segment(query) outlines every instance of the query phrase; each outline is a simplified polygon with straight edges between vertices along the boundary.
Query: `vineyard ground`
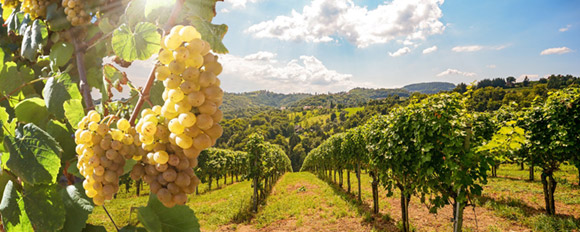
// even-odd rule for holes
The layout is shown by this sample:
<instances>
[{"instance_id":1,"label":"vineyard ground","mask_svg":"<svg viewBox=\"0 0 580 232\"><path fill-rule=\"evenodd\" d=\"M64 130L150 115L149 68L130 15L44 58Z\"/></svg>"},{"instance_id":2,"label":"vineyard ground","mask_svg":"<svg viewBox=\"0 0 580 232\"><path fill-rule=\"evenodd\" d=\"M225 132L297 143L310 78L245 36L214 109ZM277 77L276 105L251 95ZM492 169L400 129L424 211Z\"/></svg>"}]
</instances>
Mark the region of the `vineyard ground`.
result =
<instances>
[{"instance_id":1,"label":"vineyard ground","mask_svg":"<svg viewBox=\"0 0 580 232\"><path fill-rule=\"evenodd\" d=\"M542 185L539 179L540 171L536 170L535 181L531 182L527 181L528 169L522 170L516 165L502 165L498 172L498 178L489 178L489 183L484 186L483 196L475 201L476 205L475 210L471 207L466 208L464 216L466 231L580 231L580 189L577 185L577 170L572 166L565 166L555 174L560 183L556 191L556 201L557 217L548 217L543 212L544 204L543 200ZM452 227L452 208L449 206L439 210L437 214L430 214L426 206L420 202L419 198L414 196L411 200L410 207L410 217L411 225L418 231L449 231ZM400 195L396 191L393 197L386 197L385 189L379 188L379 194L380 200L379 205L381 217L394 220L396 225L401 218L400 202ZM364 207L372 208L372 196L371 179L364 171L361 178ZM351 176L352 191L353 195L347 194L345 199L353 201L357 192L354 172ZM345 174L345 182L342 189L333 184L334 187L345 194L347 187Z\"/></svg>"},{"instance_id":2,"label":"vineyard ground","mask_svg":"<svg viewBox=\"0 0 580 232\"><path fill-rule=\"evenodd\" d=\"M286 173L276 184L256 215L249 211L251 200L251 183L246 181L223 185L223 178L219 189L206 192L207 184L199 186L202 194L190 197L188 204L195 212L200 222L202 231L397 231L397 225L400 220L400 204L398 192L392 197L386 197L385 189L379 188L380 204L380 215L371 215L372 202L371 179L365 172L361 175L363 204L357 203L355 196L357 192L355 175L351 174L352 193L347 193L346 174L342 190L339 186L320 179L310 173ZM498 172L498 178L490 178L488 183L484 188L484 195L475 201L477 206L475 210L470 207L465 210L465 231L578 231L580 227L580 188L575 186L577 179L576 169L571 166L564 166L562 170L556 173L556 177L560 183L556 192L557 217L548 217L543 214L543 203L542 186L539 180L539 171L536 171L536 181L527 181L528 170L522 170L516 165L502 165ZM449 206L439 210L438 214L430 214L417 197L413 197L410 206L410 215L412 227L417 231L448 231L451 227L452 210ZM145 205L147 201L147 196L135 197L133 188L129 193L121 192L116 199L107 204L107 208L118 225L136 222L136 212L130 214L128 209ZM89 219L89 223L106 226L108 231L114 231L114 227L101 207L96 209Z\"/></svg>"}]
</instances>

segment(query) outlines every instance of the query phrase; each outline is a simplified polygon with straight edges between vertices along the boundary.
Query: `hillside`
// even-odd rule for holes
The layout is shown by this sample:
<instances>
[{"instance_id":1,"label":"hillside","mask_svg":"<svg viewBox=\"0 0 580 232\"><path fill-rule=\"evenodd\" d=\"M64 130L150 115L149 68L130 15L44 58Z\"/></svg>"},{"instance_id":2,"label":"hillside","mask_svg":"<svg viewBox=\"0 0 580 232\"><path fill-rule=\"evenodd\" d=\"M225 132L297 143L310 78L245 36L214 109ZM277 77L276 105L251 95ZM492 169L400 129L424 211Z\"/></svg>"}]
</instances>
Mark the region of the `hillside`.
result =
<instances>
[{"instance_id":1,"label":"hillside","mask_svg":"<svg viewBox=\"0 0 580 232\"><path fill-rule=\"evenodd\" d=\"M347 92L343 92L326 94L307 94L303 93L283 94L263 90L243 93L224 93L223 104L221 108L224 113L233 113L238 114L256 108L269 108L292 107L301 108L305 106L310 106L315 107L319 106L326 107L331 105L341 105L347 107L352 107L360 105L372 100L382 99L390 96L397 95L401 97L406 97L410 96L410 92L405 89L388 89L384 88L378 89L356 88Z\"/></svg>"},{"instance_id":2,"label":"hillside","mask_svg":"<svg viewBox=\"0 0 580 232\"><path fill-rule=\"evenodd\" d=\"M447 82L427 82L423 83L419 83L407 85L402 88L411 92L418 92L426 94L430 94L437 93L441 91L450 91L454 89L455 88L455 84Z\"/></svg>"}]
</instances>

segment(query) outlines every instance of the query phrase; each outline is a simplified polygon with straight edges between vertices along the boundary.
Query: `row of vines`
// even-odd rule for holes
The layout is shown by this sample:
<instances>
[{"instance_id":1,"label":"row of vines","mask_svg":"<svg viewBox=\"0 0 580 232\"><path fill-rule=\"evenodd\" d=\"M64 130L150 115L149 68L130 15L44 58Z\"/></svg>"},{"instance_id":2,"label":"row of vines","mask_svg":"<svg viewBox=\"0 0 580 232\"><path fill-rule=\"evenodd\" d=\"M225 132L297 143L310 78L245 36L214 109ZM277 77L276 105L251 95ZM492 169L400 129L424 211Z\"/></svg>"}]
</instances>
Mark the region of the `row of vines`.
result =
<instances>
[{"instance_id":1,"label":"row of vines","mask_svg":"<svg viewBox=\"0 0 580 232\"><path fill-rule=\"evenodd\" d=\"M201 180L216 176L207 167L199 168L198 164L207 154L201 152L214 145L223 132L219 123L223 117L219 107L222 103L223 93L218 76L223 70L216 54L228 53L222 41L228 29L226 25L213 24L216 0L175 0L163 1L141 0L2 0L0 16L0 80L0 143L1 165L0 183L2 230L10 231L104 231L104 227L86 224L89 215L97 205L104 207L119 189L120 177L130 175L149 184L151 192L147 205L136 209L138 224L116 229L124 231L199 231L200 227L192 209L184 205L189 195L195 192ZM138 60L154 63L148 76L129 76L126 71ZM139 87L136 78L147 78L145 85ZM224 175L224 168L218 168L220 177Z\"/></svg>"},{"instance_id":2,"label":"row of vines","mask_svg":"<svg viewBox=\"0 0 580 232\"><path fill-rule=\"evenodd\" d=\"M554 172L565 162L576 163L580 152L580 89L574 88L551 93L546 100L537 99L530 108L517 112L512 104L492 113L478 113L469 111L466 106L471 90L462 95L458 93L433 95L421 100L415 98L408 106L395 108L389 114L375 117L364 125L339 134L335 134L318 147L310 152L305 159L302 170L311 171L335 182L338 173L338 184L342 186L342 175L346 170L350 192L350 172L355 171L358 180L360 201L360 177L361 169L366 169L372 178L373 200L373 211L378 214L378 188L379 184L385 187L389 196L393 195L395 189L399 189L401 198L402 223L405 231L409 231L409 212L408 208L411 197L419 197L430 209L434 214L440 208L446 205L453 205L454 231L461 231L463 210L469 205L474 205L473 200L482 194L482 185L486 184L489 173L503 162L519 160L542 170L542 180L547 215L555 215L554 194L557 184L553 177Z\"/></svg>"}]
</instances>

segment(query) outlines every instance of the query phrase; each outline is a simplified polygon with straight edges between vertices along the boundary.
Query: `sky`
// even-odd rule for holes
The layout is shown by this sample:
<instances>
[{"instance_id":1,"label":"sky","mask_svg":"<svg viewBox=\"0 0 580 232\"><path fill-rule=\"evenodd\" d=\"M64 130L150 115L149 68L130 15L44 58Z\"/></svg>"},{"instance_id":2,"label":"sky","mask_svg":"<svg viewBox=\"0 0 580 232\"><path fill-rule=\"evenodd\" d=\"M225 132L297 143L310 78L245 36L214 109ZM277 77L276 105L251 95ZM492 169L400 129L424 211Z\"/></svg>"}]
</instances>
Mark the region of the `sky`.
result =
<instances>
[{"instance_id":1,"label":"sky","mask_svg":"<svg viewBox=\"0 0 580 232\"><path fill-rule=\"evenodd\" d=\"M520 82L526 76L534 80L554 74L569 74L580 77L580 1L576 0L404 0L383 1L355 0L227 0L217 2L216 7L217 14L212 23L228 25L229 29L223 40L230 53L218 56L224 70L220 76L222 87L226 92L244 92L260 90L267 90L279 93L322 93L347 91L356 87L379 88L397 88L414 83L438 81L469 84L480 79L513 76ZM123 69L136 86L144 85L155 60L154 56L147 61L135 61L129 69ZM121 94L113 91L116 97L129 97L129 91L126 87ZM100 94L95 88L92 92L97 100Z\"/></svg>"},{"instance_id":2,"label":"sky","mask_svg":"<svg viewBox=\"0 0 580 232\"><path fill-rule=\"evenodd\" d=\"M553 74L569 74L580 77L580 1L500 0L475 1L471 0L401 0L385 1L351 0L226 0L217 4L217 16L213 19L213 24L227 24L229 29L223 41L230 53L219 57L225 71L220 75L223 90L230 92L265 90L282 93L304 92L309 93L321 93L347 91L355 87L395 88L414 83L434 81L442 81L454 83L470 83L480 79L513 76L520 80L527 76L533 80Z\"/></svg>"}]
</instances>

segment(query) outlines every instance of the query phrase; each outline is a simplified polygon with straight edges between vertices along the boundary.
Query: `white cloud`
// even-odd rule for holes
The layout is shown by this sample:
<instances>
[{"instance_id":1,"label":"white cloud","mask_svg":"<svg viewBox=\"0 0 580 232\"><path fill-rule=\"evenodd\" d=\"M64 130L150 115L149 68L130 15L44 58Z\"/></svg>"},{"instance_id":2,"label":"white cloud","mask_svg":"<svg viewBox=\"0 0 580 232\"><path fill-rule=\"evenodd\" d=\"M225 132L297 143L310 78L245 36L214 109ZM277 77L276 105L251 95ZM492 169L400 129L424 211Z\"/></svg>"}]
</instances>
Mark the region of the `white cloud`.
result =
<instances>
[{"instance_id":1,"label":"white cloud","mask_svg":"<svg viewBox=\"0 0 580 232\"><path fill-rule=\"evenodd\" d=\"M484 46L476 45L471 45L469 46L457 46L452 48L452 51L457 52L473 52L478 51L484 48L482 47Z\"/></svg>"},{"instance_id":2,"label":"white cloud","mask_svg":"<svg viewBox=\"0 0 580 232\"><path fill-rule=\"evenodd\" d=\"M525 79L526 75L530 81L535 80L539 80L539 75L537 74L523 74L519 76L516 80L516 82L523 82L523 80Z\"/></svg>"},{"instance_id":3,"label":"white cloud","mask_svg":"<svg viewBox=\"0 0 580 232\"><path fill-rule=\"evenodd\" d=\"M561 54L563 54L568 53L573 51L569 48L567 47L559 47L557 48L551 48L543 50L540 54L541 55Z\"/></svg>"},{"instance_id":4,"label":"white cloud","mask_svg":"<svg viewBox=\"0 0 580 232\"><path fill-rule=\"evenodd\" d=\"M495 69L497 66L494 64L489 64L491 65L487 65L486 67L491 69Z\"/></svg>"},{"instance_id":5,"label":"white cloud","mask_svg":"<svg viewBox=\"0 0 580 232\"><path fill-rule=\"evenodd\" d=\"M434 47L431 47L424 49L422 53L425 54L431 53L437 51L438 47L436 46L432 46Z\"/></svg>"},{"instance_id":6,"label":"white cloud","mask_svg":"<svg viewBox=\"0 0 580 232\"><path fill-rule=\"evenodd\" d=\"M393 53L389 52L389 55L392 57L396 57L407 54L412 51L411 50L411 49L407 47L404 47L397 50L397 51Z\"/></svg>"},{"instance_id":7,"label":"white cloud","mask_svg":"<svg viewBox=\"0 0 580 232\"><path fill-rule=\"evenodd\" d=\"M258 38L276 38L281 40L290 41L325 42L335 41L334 37L341 37L361 48L376 44L386 43L392 40L401 39L406 40L406 45L415 40L424 40L430 35L443 33L445 26L439 19L443 16L440 6L444 0L395 0L379 5L376 9L368 10L366 6L358 6L351 0L315 0L310 5L306 5L300 13L293 9L289 16L277 16L274 20L264 21L249 27L246 32Z\"/></svg>"},{"instance_id":8,"label":"white cloud","mask_svg":"<svg viewBox=\"0 0 580 232\"><path fill-rule=\"evenodd\" d=\"M228 13L236 9L242 9L246 8L246 4L251 3L255 3L261 0L228 0L223 2L227 5L225 5L224 8L222 8L220 12L223 13Z\"/></svg>"},{"instance_id":9,"label":"white cloud","mask_svg":"<svg viewBox=\"0 0 580 232\"><path fill-rule=\"evenodd\" d=\"M224 70L220 77L222 81L223 88L227 91L241 91L265 89L276 92L286 93L299 92L304 92L315 93L345 91L357 87L372 87L373 85L369 83L358 83L352 80L354 75L341 73L329 69L319 60L313 56L300 56L299 59L295 59L288 61L278 60L275 53L267 52L262 51L242 57L229 54L221 55L219 59L224 64Z\"/></svg>"},{"instance_id":10,"label":"white cloud","mask_svg":"<svg viewBox=\"0 0 580 232\"><path fill-rule=\"evenodd\" d=\"M472 77L477 75L476 74L472 72L464 72L454 69L448 69L436 75L438 77L440 77L450 75L460 75L468 77Z\"/></svg>"},{"instance_id":11,"label":"white cloud","mask_svg":"<svg viewBox=\"0 0 580 232\"><path fill-rule=\"evenodd\" d=\"M457 52L474 52L479 51L484 49L493 50L502 50L512 45L508 44L507 45L489 46L474 45L464 46L457 46L452 48L452 51Z\"/></svg>"},{"instance_id":12,"label":"white cloud","mask_svg":"<svg viewBox=\"0 0 580 232\"><path fill-rule=\"evenodd\" d=\"M564 32L568 31L571 27L573 25L568 24L567 26L559 29L560 32Z\"/></svg>"}]
</instances>

